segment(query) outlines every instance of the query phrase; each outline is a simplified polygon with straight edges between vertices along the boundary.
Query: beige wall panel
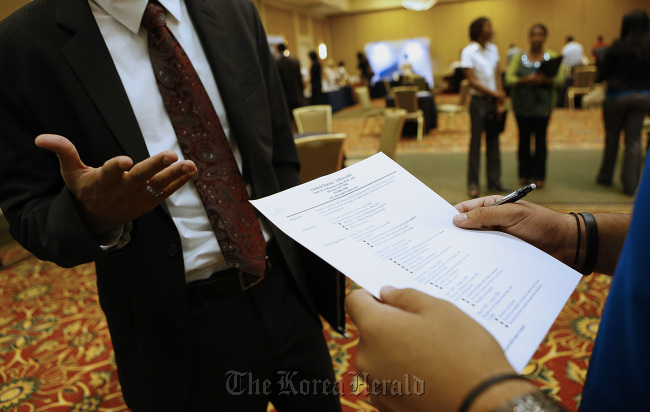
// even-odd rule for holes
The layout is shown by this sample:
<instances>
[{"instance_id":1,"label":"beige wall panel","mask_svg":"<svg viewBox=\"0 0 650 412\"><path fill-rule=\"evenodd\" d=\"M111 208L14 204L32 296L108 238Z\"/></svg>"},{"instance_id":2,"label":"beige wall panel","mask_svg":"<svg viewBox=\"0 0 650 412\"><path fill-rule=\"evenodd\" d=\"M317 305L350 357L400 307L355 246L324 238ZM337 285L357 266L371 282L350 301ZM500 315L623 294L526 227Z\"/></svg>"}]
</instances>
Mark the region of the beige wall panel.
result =
<instances>
[{"instance_id":1,"label":"beige wall panel","mask_svg":"<svg viewBox=\"0 0 650 412\"><path fill-rule=\"evenodd\" d=\"M331 41L332 57L339 61L344 61L347 69L350 74L356 74L358 70L356 68L357 64L356 53L360 48L357 44L356 40L358 36L356 27L353 23L356 17L350 16L343 16L334 20L330 20ZM352 43L350 39L356 39ZM352 44L346 45L347 41Z\"/></svg>"},{"instance_id":2,"label":"beige wall panel","mask_svg":"<svg viewBox=\"0 0 650 412\"><path fill-rule=\"evenodd\" d=\"M308 35L309 33L309 19L305 16L300 14L299 19L299 29L300 35Z\"/></svg>"},{"instance_id":3,"label":"beige wall panel","mask_svg":"<svg viewBox=\"0 0 650 412\"><path fill-rule=\"evenodd\" d=\"M0 20L4 19L15 11L29 2L29 0L0 0Z\"/></svg>"},{"instance_id":4,"label":"beige wall panel","mask_svg":"<svg viewBox=\"0 0 650 412\"><path fill-rule=\"evenodd\" d=\"M264 6L265 21L265 29L268 35L276 35L283 36L286 40L291 48L295 48L297 44L294 21L294 14L290 11L276 8L271 6L266 5Z\"/></svg>"},{"instance_id":5,"label":"beige wall panel","mask_svg":"<svg viewBox=\"0 0 650 412\"><path fill-rule=\"evenodd\" d=\"M313 19L312 18L313 36L314 47L317 48L320 43L325 43L328 47L328 54L332 54L332 46L333 45L329 44L328 37L326 31L326 22L321 20Z\"/></svg>"}]
</instances>

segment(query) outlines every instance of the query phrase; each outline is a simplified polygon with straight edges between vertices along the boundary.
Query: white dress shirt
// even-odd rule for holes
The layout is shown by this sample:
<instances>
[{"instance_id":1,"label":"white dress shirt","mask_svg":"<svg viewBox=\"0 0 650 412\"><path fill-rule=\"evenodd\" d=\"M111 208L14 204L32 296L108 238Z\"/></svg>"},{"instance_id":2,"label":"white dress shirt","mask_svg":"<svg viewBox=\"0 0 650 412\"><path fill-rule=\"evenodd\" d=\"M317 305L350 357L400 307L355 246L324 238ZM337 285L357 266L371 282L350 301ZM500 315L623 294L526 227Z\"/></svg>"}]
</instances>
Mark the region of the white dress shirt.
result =
<instances>
[{"instance_id":1,"label":"white dress shirt","mask_svg":"<svg viewBox=\"0 0 650 412\"><path fill-rule=\"evenodd\" d=\"M492 91L497 91L496 69L500 58L497 46L492 43L486 43L484 48L478 42L472 42L462 50L460 64L462 68L469 68L473 70L473 73L477 81ZM471 93L475 95L480 95L480 92L475 91L472 87Z\"/></svg>"},{"instance_id":2,"label":"white dress shirt","mask_svg":"<svg viewBox=\"0 0 650 412\"><path fill-rule=\"evenodd\" d=\"M128 96L150 155L154 155L166 150L174 150L180 159L184 158L159 92L152 68L148 52L147 31L140 25L148 0L89 0L91 8ZM211 273L228 268L219 246L199 195L194 185L191 181L165 200L169 211L180 234L187 282L207 278ZM222 124L241 172L242 160L236 142L231 136L227 116L213 75L184 3L180 0L158 0L166 10L167 25L189 57L202 82ZM265 239L269 239L268 232L264 231Z\"/></svg>"},{"instance_id":3,"label":"white dress shirt","mask_svg":"<svg viewBox=\"0 0 650 412\"><path fill-rule=\"evenodd\" d=\"M584 50L582 45L574 41L571 41L564 46L562 50L563 60L564 65L571 67L575 67L584 64Z\"/></svg>"}]
</instances>

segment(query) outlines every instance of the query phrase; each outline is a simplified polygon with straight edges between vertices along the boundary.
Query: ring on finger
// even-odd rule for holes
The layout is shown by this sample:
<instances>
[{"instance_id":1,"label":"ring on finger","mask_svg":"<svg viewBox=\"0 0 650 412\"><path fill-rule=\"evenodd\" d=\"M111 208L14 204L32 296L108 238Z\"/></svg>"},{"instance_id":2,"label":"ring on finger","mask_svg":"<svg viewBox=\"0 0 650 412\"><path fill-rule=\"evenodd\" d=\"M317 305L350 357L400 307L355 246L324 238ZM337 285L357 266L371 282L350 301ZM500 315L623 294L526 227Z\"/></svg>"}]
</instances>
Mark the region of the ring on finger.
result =
<instances>
[{"instance_id":1,"label":"ring on finger","mask_svg":"<svg viewBox=\"0 0 650 412\"><path fill-rule=\"evenodd\" d=\"M148 181L146 183L146 187L145 187L147 191L154 199L159 197L164 194L163 193L162 191L156 188Z\"/></svg>"}]
</instances>

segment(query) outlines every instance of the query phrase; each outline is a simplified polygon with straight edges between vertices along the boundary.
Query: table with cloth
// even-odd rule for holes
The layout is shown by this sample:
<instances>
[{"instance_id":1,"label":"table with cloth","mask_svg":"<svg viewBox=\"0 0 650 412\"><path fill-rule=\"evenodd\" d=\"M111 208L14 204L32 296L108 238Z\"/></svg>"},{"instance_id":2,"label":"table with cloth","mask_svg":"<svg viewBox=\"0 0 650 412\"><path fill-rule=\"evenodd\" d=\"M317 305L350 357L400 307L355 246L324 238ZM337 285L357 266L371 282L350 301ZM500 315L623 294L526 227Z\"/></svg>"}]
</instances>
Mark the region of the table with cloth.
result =
<instances>
[{"instance_id":1,"label":"table with cloth","mask_svg":"<svg viewBox=\"0 0 650 412\"><path fill-rule=\"evenodd\" d=\"M418 106L420 110L422 110L424 117L424 136L432 129L437 128L437 112L434 98L432 93L428 91L417 91ZM404 136L415 136L417 133L417 124L414 122L406 122L404 126L403 133ZM386 107L395 107L395 100L393 95L386 95Z\"/></svg>"}]
</instances>

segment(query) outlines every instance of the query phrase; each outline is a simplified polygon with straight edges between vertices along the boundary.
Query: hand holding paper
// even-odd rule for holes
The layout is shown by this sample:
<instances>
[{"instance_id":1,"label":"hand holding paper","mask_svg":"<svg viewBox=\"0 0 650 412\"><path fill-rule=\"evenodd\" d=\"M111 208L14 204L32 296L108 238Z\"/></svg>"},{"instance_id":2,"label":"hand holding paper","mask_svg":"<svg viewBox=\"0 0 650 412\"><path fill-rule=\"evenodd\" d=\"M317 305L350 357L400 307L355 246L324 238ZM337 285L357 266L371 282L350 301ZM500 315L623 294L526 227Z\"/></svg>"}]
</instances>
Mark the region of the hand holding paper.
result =
<instances>
[{"instance_id":1,"label":"hand holding paper","mask_svg":"<svg viewBox=\"0 0 650 412\"><path fill-rule=\"evenodd\" d=\"M502 232L466 230L456 227L452 220L457 211L443 199L383 154L378 154L345 169L263 199L252 201L253 205L279 228L377 297L382 286L410 287L450 302L468 314L493 335L516 370L523 369L581 277L578 273L548 255L520 240Z\"/></svg>"}]
</instances>

